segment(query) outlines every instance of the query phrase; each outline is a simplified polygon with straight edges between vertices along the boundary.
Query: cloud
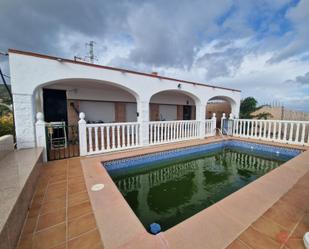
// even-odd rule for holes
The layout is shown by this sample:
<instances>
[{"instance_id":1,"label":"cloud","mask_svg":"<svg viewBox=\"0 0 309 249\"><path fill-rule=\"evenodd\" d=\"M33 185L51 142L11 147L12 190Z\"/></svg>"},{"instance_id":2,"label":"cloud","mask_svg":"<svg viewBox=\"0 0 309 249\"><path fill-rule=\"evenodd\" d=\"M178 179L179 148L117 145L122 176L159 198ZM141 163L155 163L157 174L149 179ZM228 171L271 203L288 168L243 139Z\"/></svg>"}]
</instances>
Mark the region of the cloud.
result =
<instances>
[{"instance_id":1,"label":"cloud","mask_svg":"<svg viewBox=\"0 0 309 249\"><path fill-rule=\"evenodd\" d=\"M176 65L180 67L191 66L193 60L195 49L198 49L204 40L215 34L218 30L218 26L216 23L216 18L224 13L230 8L231 4L225 0L220 0L215 3L201 0L191 1L170 1L167 5L166 1L150 1L143 4L130 15L128 17L129 33L134 42L134 47L130 54L129 59L138 63L144 63L157 66L174 66Z\"/></svg>"},{"instance_id":2,"label":"cloud","mask_svg":"<svg viewBox=\"0 0 309 249\"><path fill-rule=\"evenodd\" d=\"M210 80L219 77L223 77L230 76L234 75L241 65L242 62L245 55L245 50L237 44L240 40L231 41L220 40L212 42L210 45L207 45L201 50L197 56L195 63L195 67L201 67L205 68L205 79Z\"/></svg>"},{"instance_id":3,"label":"cloud","mask_svg":"<svg viewBox=\"0 0 309 249\"><path fill-rule=\"evenodd\" d=\"M286 17L293 27L293 30L290 35L290 40L288 44L281 50L280 50L271 58L269 62L274 63L290 58L294 56L300 55L308 51L308 44L309 34L308 30L309 10L309 1L305 0L301 0L298 4L291 8L286 12Z\"/></svg>"},{"instance_id":4,"label":"cloud","mask_svg":"<svg viewBox=\"0 0 309 249\"><path fill-rule=\"evenodd\" d=\"M295 79L291 80L287 80L286 83L298 84L303 85L309 85L309 72L308 72L303 75L296 76Z\"/></svg>"},{"instance_id":5,"label":"cloud","mask_svg":"<svg viewBox=\"0 0 309 249\"><path fill-rule=\"evenodd\" d=\"M308 71L305 75L301 76L297 76L295 80L296 82L304 85L307 84L309 84L309 73Z\"/></svg>"},{"instance_id":6,"label":"cloud","mask_svg":"<svg viewBox=\"0 0 309 249\"><path fill-rule=\"evenodd\" d=\"M275 0L271 1L259 0L255 1L241 0L218 0L214 1L194 0L190 1L184 0L123 0L119 1L103 0L65 0L42 1L34 0L1 0L0 5L0 50L12 48L50 54L70 58L76 56L83 57L87 55L86 41L95 40L95 53L98 59L97 63L148 72L157 71L162 75L192 80L241 89L243 96L252 95L264 101L276 98L286 99L289 105L294 105L293 100L285 97L290 96L304 97L308 93L302 92L307 78L309 51L306 42L309 38L307 28L309 17L309 0ZM5 58L0 57L0 65L7 74L9 69ZM285 83L291 79L299 84ZM298 108L303 108L304 104L299 104Z\"/></svg>"}]
</instances>

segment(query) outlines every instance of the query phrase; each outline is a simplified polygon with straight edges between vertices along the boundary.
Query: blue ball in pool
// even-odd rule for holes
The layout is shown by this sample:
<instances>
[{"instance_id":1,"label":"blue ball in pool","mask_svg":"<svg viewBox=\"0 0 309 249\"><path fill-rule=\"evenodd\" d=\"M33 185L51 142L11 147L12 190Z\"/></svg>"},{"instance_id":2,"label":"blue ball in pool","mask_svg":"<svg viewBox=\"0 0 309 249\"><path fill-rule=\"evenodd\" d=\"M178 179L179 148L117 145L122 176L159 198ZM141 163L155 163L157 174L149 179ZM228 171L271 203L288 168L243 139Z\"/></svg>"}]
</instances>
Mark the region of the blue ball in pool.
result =
<instances>
[{"instance_id":1,"label":"blue ball in pool","mask_svg":"<svg viewBox=\"0 0 309 249\"><path fill-rule=\"evenodd\" d=\"M150 232L155 235L155 234L159 234L157 233L161 232L161 226L157 223L154 223L150 224Z\"/></svg>"}]
</instances>

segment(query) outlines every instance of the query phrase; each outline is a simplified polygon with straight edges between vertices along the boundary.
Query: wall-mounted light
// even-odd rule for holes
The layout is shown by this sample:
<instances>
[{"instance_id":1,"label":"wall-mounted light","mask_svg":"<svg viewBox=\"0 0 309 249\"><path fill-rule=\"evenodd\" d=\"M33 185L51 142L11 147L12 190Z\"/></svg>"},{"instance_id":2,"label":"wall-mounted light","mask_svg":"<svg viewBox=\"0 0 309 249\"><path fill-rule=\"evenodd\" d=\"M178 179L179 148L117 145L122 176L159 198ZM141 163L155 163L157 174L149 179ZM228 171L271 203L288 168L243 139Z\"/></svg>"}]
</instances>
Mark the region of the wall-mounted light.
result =
<instances>
[{"instance_id":1,"label":"wall-mounted light","mask_svg":"<svg viewBox=\"0 0 309 249\"><path fill-rule=\"evenodd\" d=\"M180 82L177 86L178 89L181 89L181 85Z\"/></svg>"},{"instance_id":2,"label":"wall-mounted light","mask_svg":"<svg viewBox=\"0 0 309 249\"><path fill-rule=\"evenodd\" d=\"M139 117L139 112L136 112L136 116Z\"/></svg>"}]
</instances>

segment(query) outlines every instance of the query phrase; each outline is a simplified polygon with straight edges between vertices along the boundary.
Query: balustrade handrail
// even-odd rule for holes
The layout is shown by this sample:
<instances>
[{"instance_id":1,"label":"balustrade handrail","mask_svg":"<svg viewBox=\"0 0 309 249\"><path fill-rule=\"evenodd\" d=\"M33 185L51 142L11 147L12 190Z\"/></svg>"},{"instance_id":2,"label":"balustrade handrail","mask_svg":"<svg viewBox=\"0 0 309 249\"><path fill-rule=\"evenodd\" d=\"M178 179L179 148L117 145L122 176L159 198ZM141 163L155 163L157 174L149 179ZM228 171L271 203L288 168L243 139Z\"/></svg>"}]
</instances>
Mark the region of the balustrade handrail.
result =
<instances>
[{"instance_id":1,"label":"balustrade handrail","mask_svg":"<svg viewBox=\"0 0 309 249\"><path fill-rule=\"evenodd\" d=\"M107 126L120 125L118 126L127 125L135 125L141 123L139 122L122 122L120 123L117 122L113 123L87 123L86 126L89 127L96 127Z\"/></svg>"},{"instance_id":2,"label":"balustrade handrail","mask_svg":"<svg viewBox=\"0 0 309 249\"><path fill-rule=\"evenodd\" d=\"M150 121L147 123L151 124L166 123L183 123L198 122L202 122L198 120L176 120L174 121Z\"/></svg>"},{"instance_id":3,"label":"balustrade handrail","mask_svg":"<svg viewBox=\"0 0 309 249\"><path fill-rule=\"evenodd\" d=\"M273 122L288 123L302 123L309 124L309 121L304 121L298 120L300 121L294 120L274 120L258 119L232 119L235 120L244 121L248 121L252 122L251 121L255 122L259 121L257 122Z\"/></svg>"}]
</instances>

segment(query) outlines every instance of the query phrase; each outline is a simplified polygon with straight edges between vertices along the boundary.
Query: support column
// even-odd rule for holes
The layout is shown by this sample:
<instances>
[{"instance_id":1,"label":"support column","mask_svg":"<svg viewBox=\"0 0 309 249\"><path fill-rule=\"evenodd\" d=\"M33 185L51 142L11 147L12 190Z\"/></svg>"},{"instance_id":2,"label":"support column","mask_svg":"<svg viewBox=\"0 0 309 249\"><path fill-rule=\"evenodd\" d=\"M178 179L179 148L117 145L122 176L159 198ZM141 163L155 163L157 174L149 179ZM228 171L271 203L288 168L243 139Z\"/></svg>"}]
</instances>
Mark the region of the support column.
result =
<instances>
[{"instance_id":1,"label":"support column","mask_svg":"<svg viewBox=\"0 0 309 249\"><path fill-rule=\"evenodd\" d=\"M232 113L229 114L228 127L228 135L233 136L234 130L234 117Z\"/></svg>"},{"instance_id":2,"label":"support column","mask_svg":"<svg viewBox=\"0 0 309 249\"><path fill-rule=\"evenodd\" d=\"M222 113L221 123L221 127L220 127L223 134L224 130L225 126L224 128L226 118L226 114L224 113Z\"/></svg>"},{"instance_id":3,"label":"support column","mask_svg":"<svg viewBox=\"0 0 309 249\"><path fill-rule=\"evenodd\" d=\"M139 140L141 144L141 146L145 146L149 145L149 101L147 100L141 100L137 102L138 121L140 124L140 132L139 134L140 138Z\"/></svg>"},{"instance_id":4,"label":"support column","mask_svg":"<svg viewBox=\"0 0 309 249\"><path fill-rule=\"evenodd\" d=\"M216 113L213 113L212 116L212 135L214 135L215 137L216 133L216 129L217 127L216 126L217 122L216 124L217 120L216 117Z\"/></svg>"},{"instance_id":5,"label":"support column","mask_svg":"<svg viewBox=\"0 0 309 249\"><path fill-rule=\"evenodd\" d=\"M87 133L86 126L85 115L82 111L79 115L80 120L78 121L79 131L79 142L80 156L84 156L87 155Z\"/></svg>"},{"instance_id":6,"label":"support column","mask_svg":"<svg viewBox=\"0 0 309 249\"><path fill-rule=\"evenodd\" d=\"M47 151L46 146L47 148L46 131L46 122L45 124L43 113L39 112L38 112L36 116L37 120L35 125L36 129L36 146L38 147L42 147L43 149L43 161L46 162L47 160Z\"/></svg>"},{"instance_id":7,"label":"support column","mask_svg":"<svg viewBox=\"0 0 309 249\"><path fill-rule=\"evenodd\" d=\"M205 137L205 115L206 103L205 105L200 103L201 104L196 104L196 120L199 121L198 128L199 126L199 132L198 137L202 139Z\"/></svg>"},{"instance_id":8,"label":"support column","mask_svg":"<svg viewBox=\"0 0 309 249\"><path fill-rule=\"evenodd\" d=\"M33 98L31 94L13 94L14 113L15 129L17 145L17 149L26 148L34 148L36 145L35 131L34 127L35 123L35 118Z\"/></svg>"},{"instance_id":9,"label":"support column","mask_svg":"<svg viewBox=\"0 0 309 249\"><path fill-rule=\"evenodd\" d=\"M239 103L235 104L237 103L231 103L231 112L235 118L238 118L239 116L240 109L240 105Z\"/></svg>"}]
</instances>

